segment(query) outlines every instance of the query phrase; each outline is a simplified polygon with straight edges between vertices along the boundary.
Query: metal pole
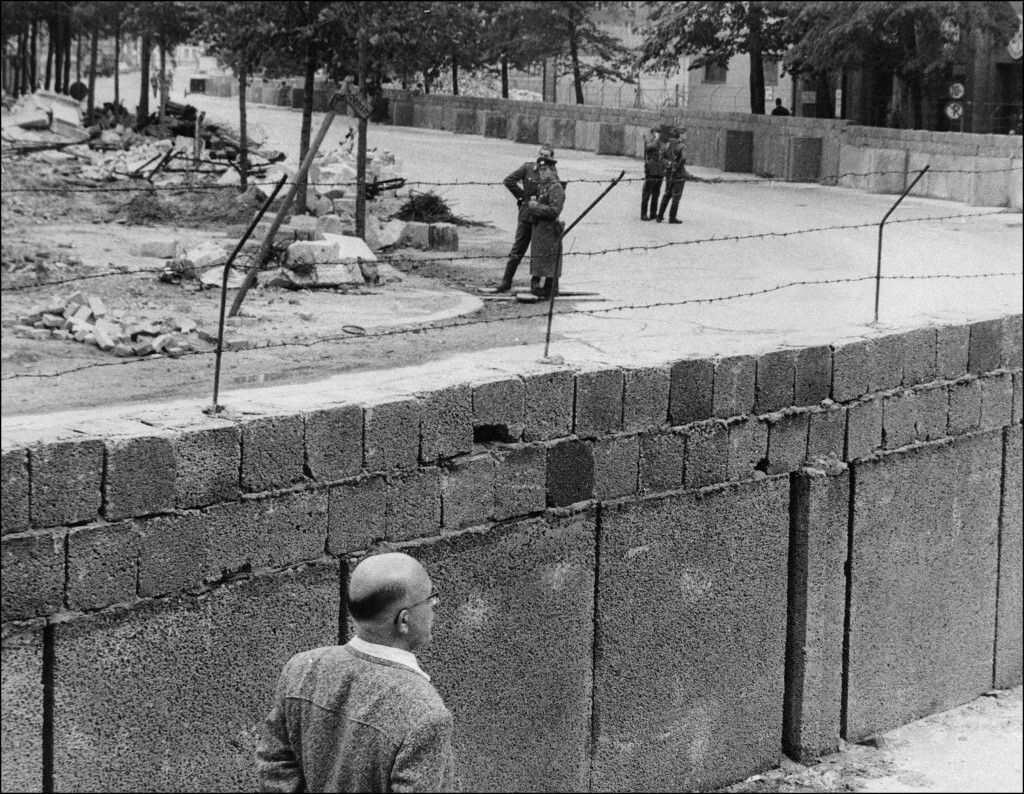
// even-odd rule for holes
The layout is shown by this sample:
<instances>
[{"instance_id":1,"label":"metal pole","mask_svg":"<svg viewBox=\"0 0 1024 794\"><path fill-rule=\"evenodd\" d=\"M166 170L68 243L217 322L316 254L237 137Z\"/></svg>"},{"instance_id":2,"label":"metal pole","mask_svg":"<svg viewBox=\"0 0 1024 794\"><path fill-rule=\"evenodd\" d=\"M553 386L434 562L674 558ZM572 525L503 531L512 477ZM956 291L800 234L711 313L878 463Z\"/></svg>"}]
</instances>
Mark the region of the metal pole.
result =
<instances>
[{"instance_id":1,"label":"metal pole","mask_svg":"<svg viewBox=\"0 0 1024 794\"><path fill-rule=\"evenodd\" d=\"M356 195L356 209L355 228L356 236L365 240L366 182L367 119L361 115L358 123ZM367 44L365 32L363 3L360 1L358 10L359 28L358 53L358 91L361 96L364 92L366 83L367 61Z\"/></svg>"},{"instance_id":2,"label":"metal pole","mask_svg":"<svg viewBox=\"0 0 1024 794\"><path fill-rule=\"evenodd\" d=\"M229 314L232 317L236 316L247 293L255 279L256 273L268 257L274 238L293 202L300 185L303 185L314 158L337 113L336 104L341 95L335 94L331 100L328 111L317 134L311 143L307 154L294 178L294 181L266 235L253 264L232 304Z\"/></svg>"},{"instance_id":3,"label":"metal pole","mask_svg":"<svg viewBox=\"0 0 1024 794\"><path fill-rule=\"evenodd\" d=\"M878 323L879 312L882 244L883 232L884 225L891 214L928 170L930 166L926 165L905 190L884 216L879 225L877 259L875 299L874 308L874 322Z\"/></svg>"},{"instance_id":4,"label":"metal pole","mask_svg":"<svg viewBox=\"0 0 1024 794\"><path fill-rule=\"evenodd\" d=\"M219 315L219 326L216 352L213 397L211 412L215 413L221 410L218 403L219 386L225 322L225 315L228 275L232 264L246 242L276 197L287 180L287 175L282 175L270 196L266 200L254 218L224 265Z\"/></svg>"},{"instance_id":5,"label":"metal pole","mask_svg":"<svg viewBox=\"0 0 1024 794\"><path fill-rule=\"evenodd\" d=\"M585 217L624 176L625 172L623 169L620 173L592 203L560 234L558 255L559 263L555 276L552 280L549 302L544 354L546 359L549 350L554 304L558 291L558 284L561 267L562 247L562 241L571 230Z\"/></svg>"}]
</instances>

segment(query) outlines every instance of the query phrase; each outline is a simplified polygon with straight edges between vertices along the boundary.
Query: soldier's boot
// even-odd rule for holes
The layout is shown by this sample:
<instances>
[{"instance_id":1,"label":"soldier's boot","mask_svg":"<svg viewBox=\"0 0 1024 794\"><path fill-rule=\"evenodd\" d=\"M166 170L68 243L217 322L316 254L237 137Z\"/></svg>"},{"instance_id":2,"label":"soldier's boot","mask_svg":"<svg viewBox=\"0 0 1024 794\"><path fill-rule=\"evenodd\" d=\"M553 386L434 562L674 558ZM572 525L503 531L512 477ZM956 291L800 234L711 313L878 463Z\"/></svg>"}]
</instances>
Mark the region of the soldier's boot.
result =
<instances>
[{"instance_id":1,"label":"soldier's boot","mask_svg":"<svg viewBox=\"0 0 1024 794\"><path fill-rule=\"evenodd\" d=\"M510 292L514 276L518 266L518 262L510 260L506 265L502 281L494 288L497 293Z\"/></svg>"}]
</instances>

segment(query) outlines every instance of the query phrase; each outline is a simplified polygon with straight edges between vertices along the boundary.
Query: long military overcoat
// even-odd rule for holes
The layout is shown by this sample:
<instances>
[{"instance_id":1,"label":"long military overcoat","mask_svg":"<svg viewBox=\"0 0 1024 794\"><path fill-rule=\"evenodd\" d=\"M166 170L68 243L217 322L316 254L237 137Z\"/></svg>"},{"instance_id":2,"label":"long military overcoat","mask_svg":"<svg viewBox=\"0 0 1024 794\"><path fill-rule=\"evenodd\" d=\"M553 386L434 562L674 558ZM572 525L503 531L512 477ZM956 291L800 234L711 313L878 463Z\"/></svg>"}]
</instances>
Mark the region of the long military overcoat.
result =
<instances>
[{"instance_id":1,"label":"long military overcoat","mask_svg":"<svg viewBox=\"0 0 1024 794\"><path fill-rule=\"evenodd\" d=\"M556 277L560 275L561 267L561 236L563 225L558 219L564 204L565 196L564 189L559 181L540 184L536 205L531 207L530 214L533 224L530 255L530 271L532 276L545 277Z\"/></svg>"}]
</instances>

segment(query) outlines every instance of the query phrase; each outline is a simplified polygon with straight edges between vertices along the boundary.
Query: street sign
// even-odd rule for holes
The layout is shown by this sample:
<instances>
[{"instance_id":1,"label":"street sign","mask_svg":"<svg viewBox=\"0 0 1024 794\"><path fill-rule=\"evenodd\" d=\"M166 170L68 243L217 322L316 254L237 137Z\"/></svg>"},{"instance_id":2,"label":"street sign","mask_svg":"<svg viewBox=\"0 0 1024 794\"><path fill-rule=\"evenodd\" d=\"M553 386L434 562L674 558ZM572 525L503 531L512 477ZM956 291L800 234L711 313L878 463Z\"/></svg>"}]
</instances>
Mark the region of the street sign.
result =
<instances>
[{"instance_id":1,"label":"street sign","mask_svg":"<svg viewBox=\"0 0 1024 794\"><path fill-rule=\"evenodd\" d=\"M963 114L963 107L961 103L955 101L947 103L945 110L947 117L952 120L956 120L961 118Z\"/></svg>"},{"instance_id":2,"label":"street sign","mask_svg":"<svg viewBox=\"0 0 1024 794\"><path fill-rule=\"evenodd\" d=\"M369 100L359 93L358 90L352 90L346 95L346 100L350 109L361 119L367 119L370 115L372 111Z\"/></svg>"},{"instance_id":3,"label":"street sign","mask_svg":"<svg viewBox=\"0 0 1024 794\"><path fill-rule=\"evenodd\" d=\"M949 95L952 99L957 100L962 99L965 94L965 88L963 84L959 82L954 82L949 87Z\"/></svg>"}]
</instances>

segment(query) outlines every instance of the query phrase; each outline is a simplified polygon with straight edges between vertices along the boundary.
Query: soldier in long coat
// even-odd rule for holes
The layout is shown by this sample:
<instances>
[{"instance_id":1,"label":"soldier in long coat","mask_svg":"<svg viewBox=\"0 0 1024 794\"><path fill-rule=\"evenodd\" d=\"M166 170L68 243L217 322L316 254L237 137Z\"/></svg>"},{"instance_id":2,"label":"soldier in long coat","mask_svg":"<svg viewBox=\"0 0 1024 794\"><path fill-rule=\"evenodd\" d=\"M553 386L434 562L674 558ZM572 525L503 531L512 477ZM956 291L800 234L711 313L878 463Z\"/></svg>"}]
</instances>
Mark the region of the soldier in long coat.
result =
<instances>
[{"instance_id":1,"label":"soldier in long coat","mask_svg":"<svg viewBox=\"0 0 1024 794\"><path fill-rule=\"evenodd\" d=\"M539 188L536 198L530 200L527 209L533 225L530 254L531 291L543 298L549 297L553 280L560 275L562 250L561 237L565 225L558 219L564 205L565 193L554 167L557 161L552 158L538 159ZM540 279L545 279L542 288Z\"/></svg>"},{"instance_id":2,"label":"soldier in long coat","mask_svg":"<svg viewBox=\"0 0 1024 794\"><path fill-rule=\"evenodd\" d=\"M654 218L658 222L663 222L666 208L669 208L669 223L675 224L682 223L677 216L678 208L685 184L690 175L685 168L686 159L684 146L680 137L676 136L667 143L663 150L665 192L662 197L657 216Z\"/></svg>"}]
</instances>

